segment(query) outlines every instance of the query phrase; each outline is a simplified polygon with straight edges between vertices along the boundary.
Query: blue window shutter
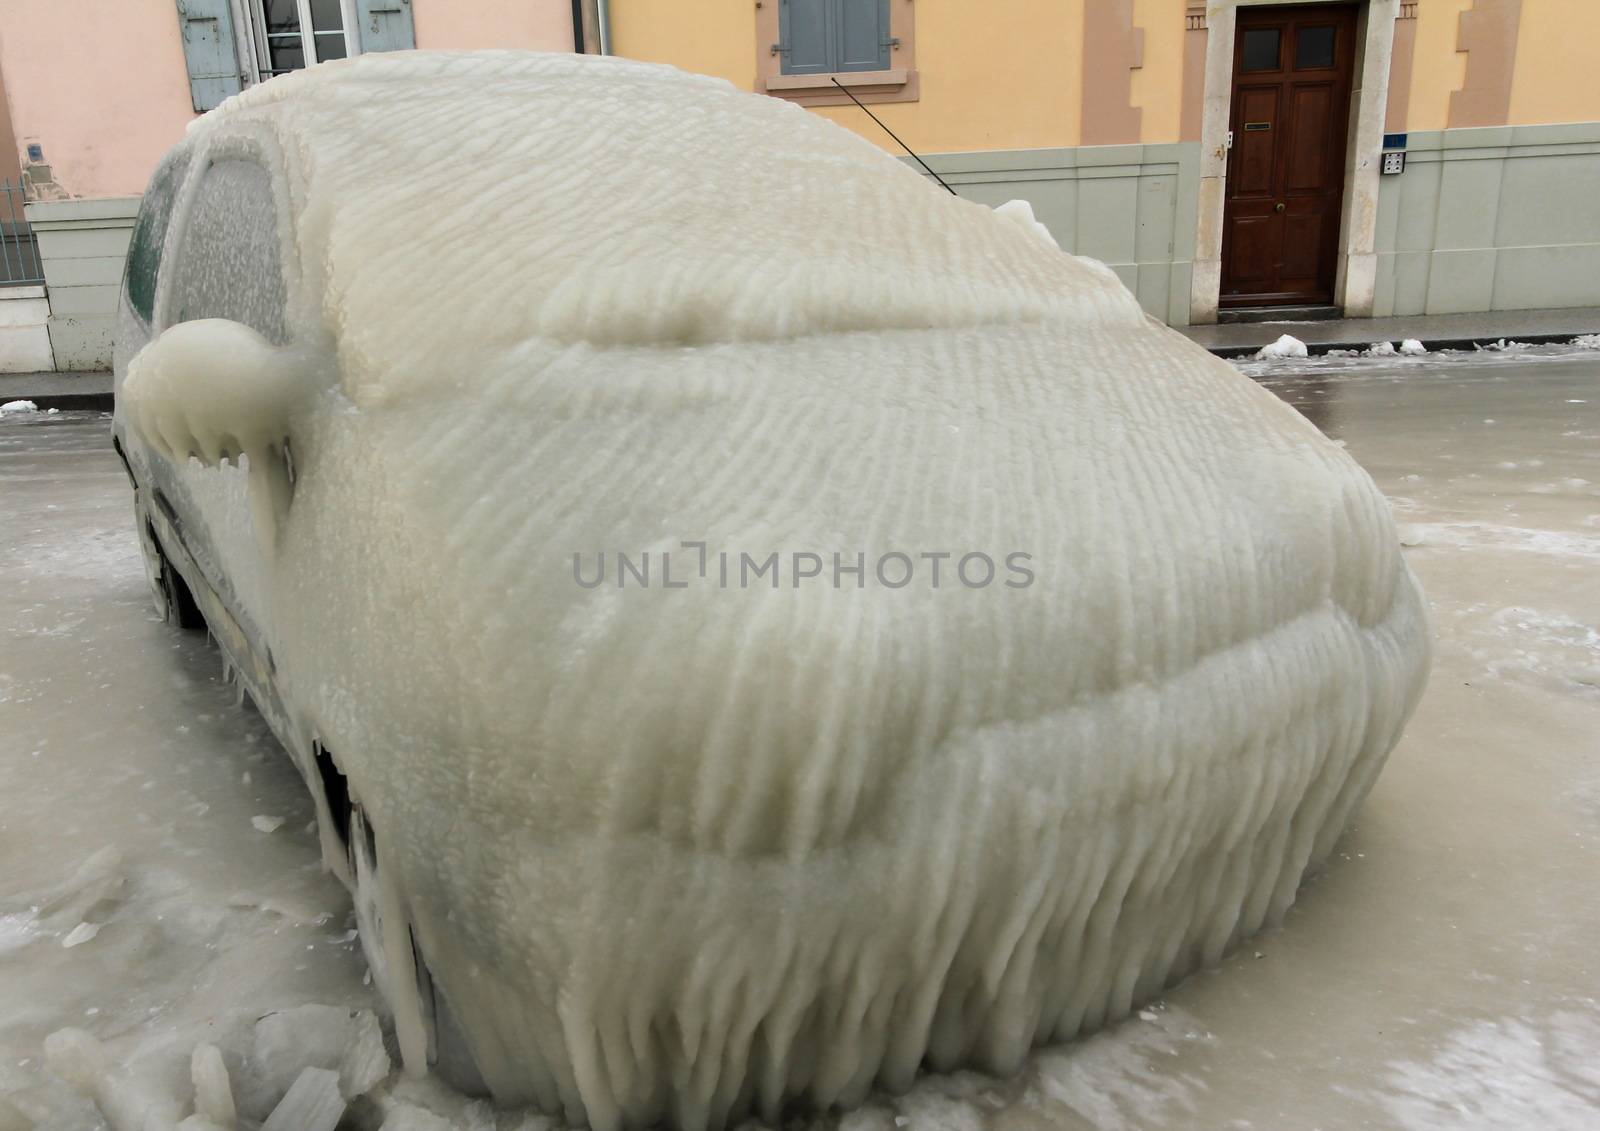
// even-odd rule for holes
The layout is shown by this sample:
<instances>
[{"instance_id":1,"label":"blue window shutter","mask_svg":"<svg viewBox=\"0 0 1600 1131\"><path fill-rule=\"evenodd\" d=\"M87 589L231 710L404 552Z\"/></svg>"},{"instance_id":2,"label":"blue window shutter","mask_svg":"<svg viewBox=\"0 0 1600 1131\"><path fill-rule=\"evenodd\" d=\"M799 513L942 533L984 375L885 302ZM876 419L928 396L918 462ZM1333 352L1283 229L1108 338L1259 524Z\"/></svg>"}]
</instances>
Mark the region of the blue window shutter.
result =
<instances>
[{"instance_id":1,"label":"blue window shutter","mask_svg":"<svg viewBox=\"0 0 1600 1131\"><path fill-rule=\"evenodd\" d=\"M837 70L841 72L883 70L890 68L889 0L833 0L838 6L838 56Z\"/></svg>"},{"instance_id":2,"label":"blue window shutter","mask_svg":"<svg viewBox=\"0 0 1600 1131\"><path fill-rule=\"evenodd\" d=\"M410 0L356 0L359 37L362 53L412 49L416 46Z\"/></svg>"},{"instance_id":3,"label":"blue window shutter","mask_svg":"<svg viewBox=\"0 0 1600 1131\"><path fill-rule=\"evenodd\" d=\"M836 10L836 0L780 0L780 36L782 55L782 74L825 74L835 70L832 18Z\"/></svg>"},{"instance_id":4,"label":"blue window shutter","mask_svg":"<svg viewBox=\"0 0 1600 1131\"><path fill-rule=\"evenodd\" d=\"M236 50L230 0L176 0L194 109L201 112L214 108L226 98L243 88Z\"/></svg>"}]
</instances>

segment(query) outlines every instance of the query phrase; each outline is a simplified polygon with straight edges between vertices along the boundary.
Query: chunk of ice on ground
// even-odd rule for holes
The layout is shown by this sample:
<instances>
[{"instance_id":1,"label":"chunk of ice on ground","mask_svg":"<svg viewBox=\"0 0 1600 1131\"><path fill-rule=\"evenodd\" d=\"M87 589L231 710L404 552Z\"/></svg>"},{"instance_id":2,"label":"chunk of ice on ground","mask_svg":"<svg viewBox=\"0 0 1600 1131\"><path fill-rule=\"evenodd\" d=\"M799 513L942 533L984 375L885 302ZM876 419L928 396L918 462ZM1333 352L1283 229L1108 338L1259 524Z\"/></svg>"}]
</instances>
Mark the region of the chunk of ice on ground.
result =
<instances>
[{"instance_id":1,"label":"chunk of ice on ground","mask_svg":"<svg viewBox=\"0 0 1600 1131\"><path fill-rule=\"evenodd\" d=\"M237 1119L228 1072L219 1049L212 1044L201 1044L195 1048L191 1057L191 1079L194 1086L196 1115L223 1127L232 1127Z\"/></svg>"},{"instance_id":2,"label":"chunk of ice on ground","mask_svg":"<svg viewBox=\"0 0 1600 1131\"><path fill-rule=\"evenodd\" d=\"M386 1115L379 1131L456 1131L455 1125L443 1117L418 1107L407 1105L391 1109Z\"/></svg>"},{"instance_id":3,"label":"chunk of ice on ground","mask_svg":"<svg viewBox=\"0 0 1600 1131\"><path fill-rule=\"evenodd\" d=\"M265 833L271 833L275 831L285 823L285 818L265 815L257 815L252 817L252 825L259 831Z\"/></svg>"},{"instance_id":4,"label":"chunk of ice on ground","mask_svg":"<svg viewBox=\"0 0 1600 1131\"><path fill-rule=\"evenodd\" d=\"M306 1068L296 1078L289 1090L262 1127L262 1131L334 1131L347 1106L340 1095L337 1074L323 1069Z\"/></svg>"},{"instance_id":5,"label":"chunk of ice on ground","mask_svg":"<svg viewBox=\"0 0 1600 1131\"><path fill-rule=\"evenodd\" d=\"M391 1066L378 1017L370 1010L356 1011L314 1003L269 1014L256 1022L252 1050L245 1063L239 1108L246 1116L259 1119L279 1101L296 1078L309 1066L336 1072L342 1096L347 1100L365 1094L388 1076Z\"/></svg>"},{"instance_id":6,"label":"chunk of ice on ground","mask_svg":"<svg viewBox=\"0 0 1600 1131\"><path fill-rule=\"evenodd\" d=\"M1367 356L1380 357L1395 356L1398 352L1390 341L1372 343L1365 352Z\"/></svg>"},{"instance_id":7,"label":"chunk of ice on ground","mask_svg":"<svg viewBox=\"0 0 1600 1131\"><path fill-rule=\"evenodd\" d=\"M344 1051L339 1067L341 1091L348 1100L365 1094L387 1077L391 1069L391 1062L384 1043L381 1026L376 1014L369 1010L361 1010L351 1021Z\"/></svg>"},{"instance_id":8,"label":"chunk of ice on ground","mask_svg":"<svg viewBox=\"0 0 1600 1131\"><path fill-rule=\"evenodd\" d=\"M62 940L61 944L63 948L72 948L92 940L100 931L101 925L96 923L80 922Z\"/></svg>"},{"instance_id":9,"label":"chunk of ice on ground","mask_svg":"<svg viewBox=\"0 0 1600 1131\"><path fill-rule=\"evenodd\" d=\"M1420 340L1414 339L1404 339L1401 344L1398 351L1401 355L1412 356L1424 355L1429 352Z\"/></svg>"},{"instance_id":10,"label":"chunk of ice on ground","mask_svg":"<svg viewBox=\"0 0 1600 1131\"><path fill-rule=\"evenodd\" d=\"M34 413L38 411L36 403L30 400L15 400L0 404L0 415L17 415Z\"/></svg>"},{"instance_id":11,"label":"chunk of ice on ground","mask_svg":"<svg viewBox=\"0 0 1600 1131\"><path fill-rule=\"evenodd\" d=\"M92 1099L108 1123L119 1131L124 1128L141 1129L171 1127L178 1121L180 1108L178 1099L163 1089L159 1081L144 1077L130 1078L122 1067L114 1067L103 1046L94 1036L83 1030L68 1028L51 1033L45 1040L45 1057L50 1069L81 1093Z\"/></svg>"},{"instance_id":12,"label":"chunk of ice on ground","mask_svg":"<svg viewBox=\"0 0 1600 1131\"><path fill-rule=\"evenodd\" d=\"M1291 335L1284 334L1273 343L1262 347L1254 356L1257 360L1273 359L1304 358L1308 356L1308 350L1304 343Z\"/></svg>"}]
</instances>

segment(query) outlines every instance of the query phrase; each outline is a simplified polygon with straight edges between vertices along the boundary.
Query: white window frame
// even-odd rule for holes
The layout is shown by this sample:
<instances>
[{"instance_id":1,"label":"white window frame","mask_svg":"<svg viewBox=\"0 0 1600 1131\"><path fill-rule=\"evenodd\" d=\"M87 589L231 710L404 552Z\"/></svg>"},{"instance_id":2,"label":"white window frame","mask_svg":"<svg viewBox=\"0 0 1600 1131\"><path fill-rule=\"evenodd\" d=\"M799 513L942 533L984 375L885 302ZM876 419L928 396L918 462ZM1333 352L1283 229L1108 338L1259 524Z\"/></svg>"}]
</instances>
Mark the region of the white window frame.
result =
<instances>
[{"instance_id":1,"label":"white window frame","mask_svg":"<svg viewBox=\"0 0 1600 1131\"><path fill-rule=\"evenodd\" d=\"M245 85L252 86L272 77L271 58L268 48L263 0L232 0L236 25L246 33L236 37ZM296 0L301 48L308 67L320 62L316 48L316 34L313 28L310 0ZM339 0L346 57L355 57L361 53L357 24L356 0Z\"/></svg>"}]
</instances>

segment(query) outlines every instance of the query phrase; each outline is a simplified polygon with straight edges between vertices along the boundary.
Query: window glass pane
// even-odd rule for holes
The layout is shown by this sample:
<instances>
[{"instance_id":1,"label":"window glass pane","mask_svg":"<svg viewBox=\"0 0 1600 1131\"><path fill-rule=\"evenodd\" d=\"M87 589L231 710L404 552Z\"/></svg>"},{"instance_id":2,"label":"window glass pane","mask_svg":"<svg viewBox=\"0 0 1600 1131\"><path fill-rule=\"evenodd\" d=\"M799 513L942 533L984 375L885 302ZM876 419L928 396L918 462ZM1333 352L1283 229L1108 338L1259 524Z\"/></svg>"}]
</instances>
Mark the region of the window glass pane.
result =
<instances>
[{"instance_id":1,"label":"window glass pane","mask_svg":"<svg viewBox=\"0 0 1600 1131\"><path fill-rule=\"evenodd\" d=\"M1296 60L1295 69L1312 69L1329 68L1334 65L1336 27L1302 27L1297 34Z\"/></svg>"},{"instance_id":2,"label":"window glass pane","mask_svg":"<svg viewBox=\"0 0 1600 1131\"><path fill-rule=\"evenodd\" d=\"M296 0L261 0L265 16L267 34L277 33L294 32L299 30L298 6Z\"/></svg>"},{"instance_id":3,"label":"window glass pane","mask_svg":"<svg viewBox=\"0 0 1600 1131\"><path fill-rule=\"evenodd\" d=\"M318 62L323 62L335 59L341 59L346 57L346 47L344 33L336 31L332 32L316 33L315 38L315 48Z\"/></svg>"},{"instance_id":4,"label":"window glass pane","mask_svg":"<svg viewBox=\"0 0 1600 1131\"><path fill-rule=\"evenodd\" d=\"M312 25L315 31L339 31L343 29L341 5L340 0L311 0ZM318 57L323 57L319 46Z\"/></svg>"},{"instance_id":5,"label":"window glass pane","mask_svg":"<svg viewBox=\"0 0 1600 1131\"><path fill-rule=\"evenodd\" d=\"M171 298L166 309L170 323L216 317L245 323L278 345L286 342L286 291L282 273L277 206L269 173L263 166L244 159L226 159L213 164L203 173L178 244L170 256L167 270L172 273Z\"/></svg>"},{"instance_id":6,"label":"window glass pane","mask_svg":"<svg viewBox=\"0 0 1600 1131\"><path fill-rule=\"evenodd\" d=\"M1276 28L1250 28L1243 31L1241 71L1246 72L1279 70L1280 44L1280 31Z\"/></svg>"},{"instance_id":7,"label":"window glass pane","mask_svg":"<svg viewBox=\"0 0 1600 1131\"><path fill-rule=\"evenodd\" d=\"M269 38L269 49L272 73L276 74L305 67L304 53L299 36L289 38Z\"/></svg>"},{"instance_id":8,"label":"window glass pane","mask_svg":"<svg viewBox=\"0 0 1600 1131\"><path fill-rule=\"evenodd\" d=\"M161 256L176 194L188 162L187 153L166 162L158 169L144 195L131 237L126 265L125 288L129 305L148 324L151 319Z\"/></svg>"}]
</instances>

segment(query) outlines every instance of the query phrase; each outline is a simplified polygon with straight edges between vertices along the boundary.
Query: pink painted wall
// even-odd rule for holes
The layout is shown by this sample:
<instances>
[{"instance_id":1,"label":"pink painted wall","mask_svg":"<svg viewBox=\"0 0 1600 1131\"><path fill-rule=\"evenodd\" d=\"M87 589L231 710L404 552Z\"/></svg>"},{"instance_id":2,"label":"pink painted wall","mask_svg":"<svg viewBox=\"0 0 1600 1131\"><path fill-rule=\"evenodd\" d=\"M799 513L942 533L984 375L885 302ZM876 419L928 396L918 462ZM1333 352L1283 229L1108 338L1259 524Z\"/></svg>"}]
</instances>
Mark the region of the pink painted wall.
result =
<instances>
[{"instance_id":1,"label":"pink painted wall","mask_svg":"<svg viewBox=\"0 0 1600 1131\"><path fill-rule=\"evenodd\" d=\"M418 47L428 49L466 49L499 48L571 52L574 44L570 0L413 0L413 16Z\"/></svg>"},{"instance_id":2,"label":"pink painted wall","mask_svg":"<svg viewBox=\"0 0 1600 1131\"><path fill-rule=\"evenodd\" d=\"M41 144L55 183L73 198L140 195L160 156L180 138L193 113L175 0L0 0L0 68L16 144L7 147L21 154L29 143ZM427 49L511 48L572 51L571 0L414 0L413 15L418 46Z\"/></svg>"},{"instance_id":3,"label":"pink painted wall","mask_svg":"<svg viewBox=\"0 0 1600 1131\"><path fill-rule=\"evenodd\" d=\"M95 197L141 194L159 156L180 138L193 113L174 0L5 0L0 7L0 65L5 75L5 94L18 147L39 143L57 184L72 196Z\"/></svg>"}]
</instances>

